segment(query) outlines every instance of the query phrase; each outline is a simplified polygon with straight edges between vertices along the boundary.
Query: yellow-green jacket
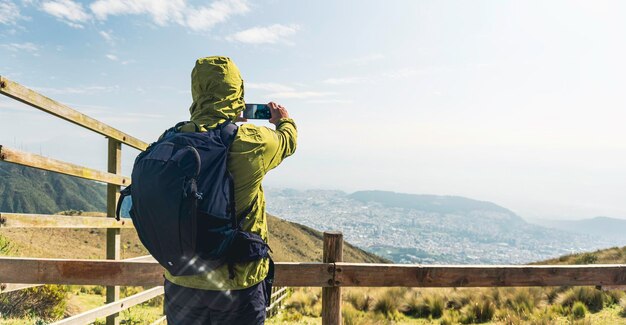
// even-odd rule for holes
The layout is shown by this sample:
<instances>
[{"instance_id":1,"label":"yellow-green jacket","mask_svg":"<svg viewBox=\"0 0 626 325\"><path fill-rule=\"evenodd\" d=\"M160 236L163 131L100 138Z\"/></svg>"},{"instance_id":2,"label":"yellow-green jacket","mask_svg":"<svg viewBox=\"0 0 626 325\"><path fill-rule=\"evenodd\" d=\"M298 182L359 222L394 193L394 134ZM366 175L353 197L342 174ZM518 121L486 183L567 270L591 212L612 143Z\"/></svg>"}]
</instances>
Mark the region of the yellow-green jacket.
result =
<instances>
[{"instance_id":1,"label":"yellow-green jacket","mask_svg":"<svg viewBox=\"0 0 626 325\"><path fill-rule=\"evenodd\" d=\"M259 127L252 124L243 124L239 128L230 150L228 168L234 179L234 192L237 216L251 206L251 212L240 221L244 231L258 233L267 243L268 237L267 221L265 213L265 199L261 183L266 173L280 164L283 159L293 154L296 148L297 131L293 119L280 119L275 131L266 127ZM213 128L227 120L235 120L244 109L243 90L243 82L238 69L230 59L225 57L209 57L198 59L192 73L192 96L194 101L190 109L191 121L207 129ZM173 276L166 271L165 275L168 280L178 285L205 290L232 290L248 288L262 281L267 275L269 268L269 259L234 265L235 277L230 279L227 265L202 274L190 276ZM185 132L195 132L195 125L189 123L180 129Z\"/></svg>"}]
</instances>

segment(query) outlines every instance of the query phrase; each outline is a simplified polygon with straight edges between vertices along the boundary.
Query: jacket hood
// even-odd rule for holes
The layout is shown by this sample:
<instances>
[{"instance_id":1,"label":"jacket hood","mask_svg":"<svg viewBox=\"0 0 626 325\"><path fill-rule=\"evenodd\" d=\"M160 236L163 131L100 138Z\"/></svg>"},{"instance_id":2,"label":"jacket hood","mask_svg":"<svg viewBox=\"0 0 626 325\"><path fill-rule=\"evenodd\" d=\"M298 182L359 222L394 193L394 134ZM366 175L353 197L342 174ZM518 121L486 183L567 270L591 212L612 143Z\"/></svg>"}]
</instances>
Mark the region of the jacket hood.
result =
<instances>
[{"instance_id":1,"label":"jacket hood","mask_svg":"<svg viewBox=\"0 0 626 325\"><path fill-rule=\"evenodd\" d=\"M198 59L192 72L191 77L191 89L193 102L190 108L191 120L192 121L207 128L213 128L222 123L228 120L234 121L245 107L243 81L238 68L229 57L213 56Z\"/></svg>"}]
</instances>

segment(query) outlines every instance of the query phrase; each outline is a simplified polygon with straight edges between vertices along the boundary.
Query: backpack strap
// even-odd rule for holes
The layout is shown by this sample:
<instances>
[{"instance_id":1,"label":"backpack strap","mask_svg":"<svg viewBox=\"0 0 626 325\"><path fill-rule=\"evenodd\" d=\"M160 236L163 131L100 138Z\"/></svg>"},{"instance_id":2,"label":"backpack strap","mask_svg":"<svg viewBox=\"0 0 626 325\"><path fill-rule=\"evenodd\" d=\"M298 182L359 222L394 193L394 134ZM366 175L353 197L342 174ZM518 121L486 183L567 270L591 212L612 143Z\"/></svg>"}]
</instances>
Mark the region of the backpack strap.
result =
<instances>
[{"instance_id":1,"label":"backpack strap","mask_svg":"<svg viewBox=\"0 0 626 325\"><path fill-rule=\"evenodd\" d=\"M218 126L220 130L220 136L222 140L223 143L228 147L230 147L235 138L236 134L238 130L238 126L230 121L227 121Z\"/></svg>"},{"instance_id":2,"label":"backpack strap","mask_svg":"<svg viewBox=\"0 0 626 325\"><path fill-rule=\"evenodd\" d=\"M120 196L117 203L116 208L116 214L115 212L116 217L115 217L117 221L120 221L120 215L122 204L124 200L126 197L131 195L131 185L130 185L120 192Z\"/></svg>"}]
</instances>

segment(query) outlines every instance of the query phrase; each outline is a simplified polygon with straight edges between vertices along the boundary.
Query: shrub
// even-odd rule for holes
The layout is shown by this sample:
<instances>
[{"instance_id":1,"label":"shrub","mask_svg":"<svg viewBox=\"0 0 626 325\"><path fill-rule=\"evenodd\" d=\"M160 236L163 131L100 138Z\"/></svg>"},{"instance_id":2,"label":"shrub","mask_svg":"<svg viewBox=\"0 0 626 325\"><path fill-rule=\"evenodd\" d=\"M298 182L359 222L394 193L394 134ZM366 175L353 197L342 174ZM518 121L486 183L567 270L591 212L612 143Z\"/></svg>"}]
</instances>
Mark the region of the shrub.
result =
<instances>
[{"instance_id":1,"label":"shrub","mask_svg":"<svg viewBox=\"0 0 626 325\"><path fill-rule=\"evenodd\" d=\"M626 317L626 298L622 298L620 301L620 305L621 309L620 314L621 317Z\"/></svg>"},{"instance_id":2,"label":"shrub","mask_svg":"<svg viewBox=\"0 0 626 325\"><path fill-rule=\"evenodd\" d=\"M496 311L496 306L488 299L481 299L481 302L473 302L464 307L461 312L461 316L459 320L462 324L481 323L491 321Z\"/></svg>"},{"instance_id":3,"label":"shrub","mask_svg":"<svg viewBox=\"0 0 626 325\"><path fill-rule=\"evenodd\" d=\"M433 295L429 300L429 305L431 313L431 317L434 319L438 319L438 318L442 317L444 310L444 302L443 298L439 295Z\"/></svg>"},{"instance_id":4,"label":"shrub","mask_svg":"<svg viewBox=\"0 0 626 325\"><path fill-rule=\"evenodd\" d=\"M407 298L404 304L399 308L402 313L409 316L413 317L422 318L428 318L431 313L430 305L425 301L424 297L417 294L413 294Z\"/></svg>"},{"instance_id":5,"label":"shrub","mask_svg":"<svg viewBox=\"0 0 626 325\"><path fill-rule=\"evenodd\" d=\"M587 312L587 308L583 302L578 301L573 304L572 308L571 313L574 319L581 319L585 317Z\"/></svg>"},{"instance_id":6,"label":"shrub","mask_svg":"<svg viewBox=\"0 0 626 325\"><path fill-rule=\"evenodd\" d=\"M348 325L356 325L360 323L359 321L360 319L359 311L354 307L350 304L342 307L342 314L343 324Z\"/></svg>"},{"instance_id":7,"label":"shrub","mask_svg":"<svg viewBox=\"0 0 626 325\"><path fill-rule=\"evenodd\" d=\"M459 315L458 311L454 310L449 310L444 313L444 314L440 321L440 325L449 325L458 324L459 322Z\"/></svg>"},{"instance_id":8,"label":"shrub","mask_svg":"<svg viewBox=\"0 0 626 325\"><path fill-rule=\"evenodd\" d=\"M373 311L380 313L386 317L386 318L393 319L397 318L397 313L399 308L400 302L402 295L402 290L398 288L393 288L385 291L377 297L374 303L373 307Z\"/></svg>"},{"instance_id":9,"label":"shrub","mask_svg":"<svg viewBox=\"0 0 626 325\"><path fill-rule=\"evenodd\" d=\"M531 315L535 308L539 305L544 294L543 290L540 288L517 288L512 291L511 295L507 297L505 305L509 308L515 312L519 315L527 319Z\"/></svg>"},{"instance_id":10,"label":"shrub","mask_svg":"<svg viewBox=\"0 0 626 325\"><path fill-rule=\"evenodd\" d=\"M316 289L304 288L306 289L301 289L294 292L286 303L285 308L293 310L305 316L318 317L321 312L320 293L320 289Z\"/></svg>"},{"instance_id":11,"label":"shrub","mask_svg":"<svg viewBox=\"0 0 626 325\"><path fill-rule=\"evenodd\" d=\"M575 259L574 264L593 264L597 262L598 258L597 254L593 253L585 253L578 255Z\"/></svg>"},{"instance_id":12,"label":"shrub","mask_svg":"<svg viewBox=\"0 0 626 325\"><path fill-rule=\"evenodd\" d=\"M599 290L592 287L575 287L559 295L556 302L565 307L572 307L576 301L581 302L585 304L589 311L593 312L597 312L601 310L604 306L605 296L602 291Z\"/></svg>"},{"instance_id":13,"label":"shrub","mask_svg":"<svg viewBox=\"0 0 626 325\"><path fill-rule=\"evenodd\" d=\"M102 286L95 286L90 290L93 294L100 295L105 295L106 293L105 288Z\"/></svg>"},{"instance_id":14,"label":"shrub","mask_svg":"<svg viewBox=\"0 0 626 325\"><path fill-rule=\"evenodd\" d=\"M67 297L68 287L60 285L45 285L7 293L0 295L0 314L4 317L12 317L21 318L28 317L37 317L49 320L59 319L63 316L67 302Z\"/></svg>"},{"instance_id":15,"label":"shrub","mask_svg":"<svg viewBox=\"0 0 626 325\"><path fill-rule=\"evenodd\" d=\"M604 293L605 295L607 305L610 305L619 304L621 300L624 296L624 291L616 290L609 290Z\"/></svg>"},{"instance_id":16,"label":"shrub","mask_svg":"<svg viewBox=\"0 0 626 325\"><path fill-rule=\"evenodd\" d=\"M354 290L346 293L344 300L354 307L356 310L366 312L370 310L373 299L368 293L363 291L358 290Z\"/></svg>"},{"instance_id":17,"label":"shrub","mask_svg":"<svg viewBox=\"0 0 626 325\"><path fill-rule=\"evenodd\" d=\"M447 297L445 306L447 310L448 309L460 310L464 306L468 304L472 301L473 296L471 291L467 290L462 291L456 291L452 294Z\"/></svg>"}]
</instances>

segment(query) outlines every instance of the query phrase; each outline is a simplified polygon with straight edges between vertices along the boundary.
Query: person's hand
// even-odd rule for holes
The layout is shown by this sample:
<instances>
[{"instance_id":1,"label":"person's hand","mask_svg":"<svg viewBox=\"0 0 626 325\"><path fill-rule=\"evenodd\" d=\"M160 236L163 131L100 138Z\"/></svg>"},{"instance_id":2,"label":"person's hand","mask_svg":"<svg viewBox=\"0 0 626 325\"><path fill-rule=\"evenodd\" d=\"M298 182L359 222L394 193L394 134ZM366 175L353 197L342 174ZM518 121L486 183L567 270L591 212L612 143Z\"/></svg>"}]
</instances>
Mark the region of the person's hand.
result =
<instances>
[{"instance_id":1,"label":"person's hand","mask_svg":"<svg viewBox=\"0 0 626 325\"><path fill-rule=\"evenodd\" d=\"M267 104L270 110L271 116L269 120L269 122L275 125L277 125L278 121L283 118L289 118L289 116L288 112L284 107L277 104L273 102L271 102Z\"/></svg>"},{"instance_id":2,"label":"person's hand","mask_svg":"<svg viewBox=\"0 0 626 325\"><path fill-rule=\"evenodd\" d=\"M243 113L242 111L241 115L235 118L234 122L247 122L248 120L248 119L243 117Z\"/></svg>"}]
</instances>

